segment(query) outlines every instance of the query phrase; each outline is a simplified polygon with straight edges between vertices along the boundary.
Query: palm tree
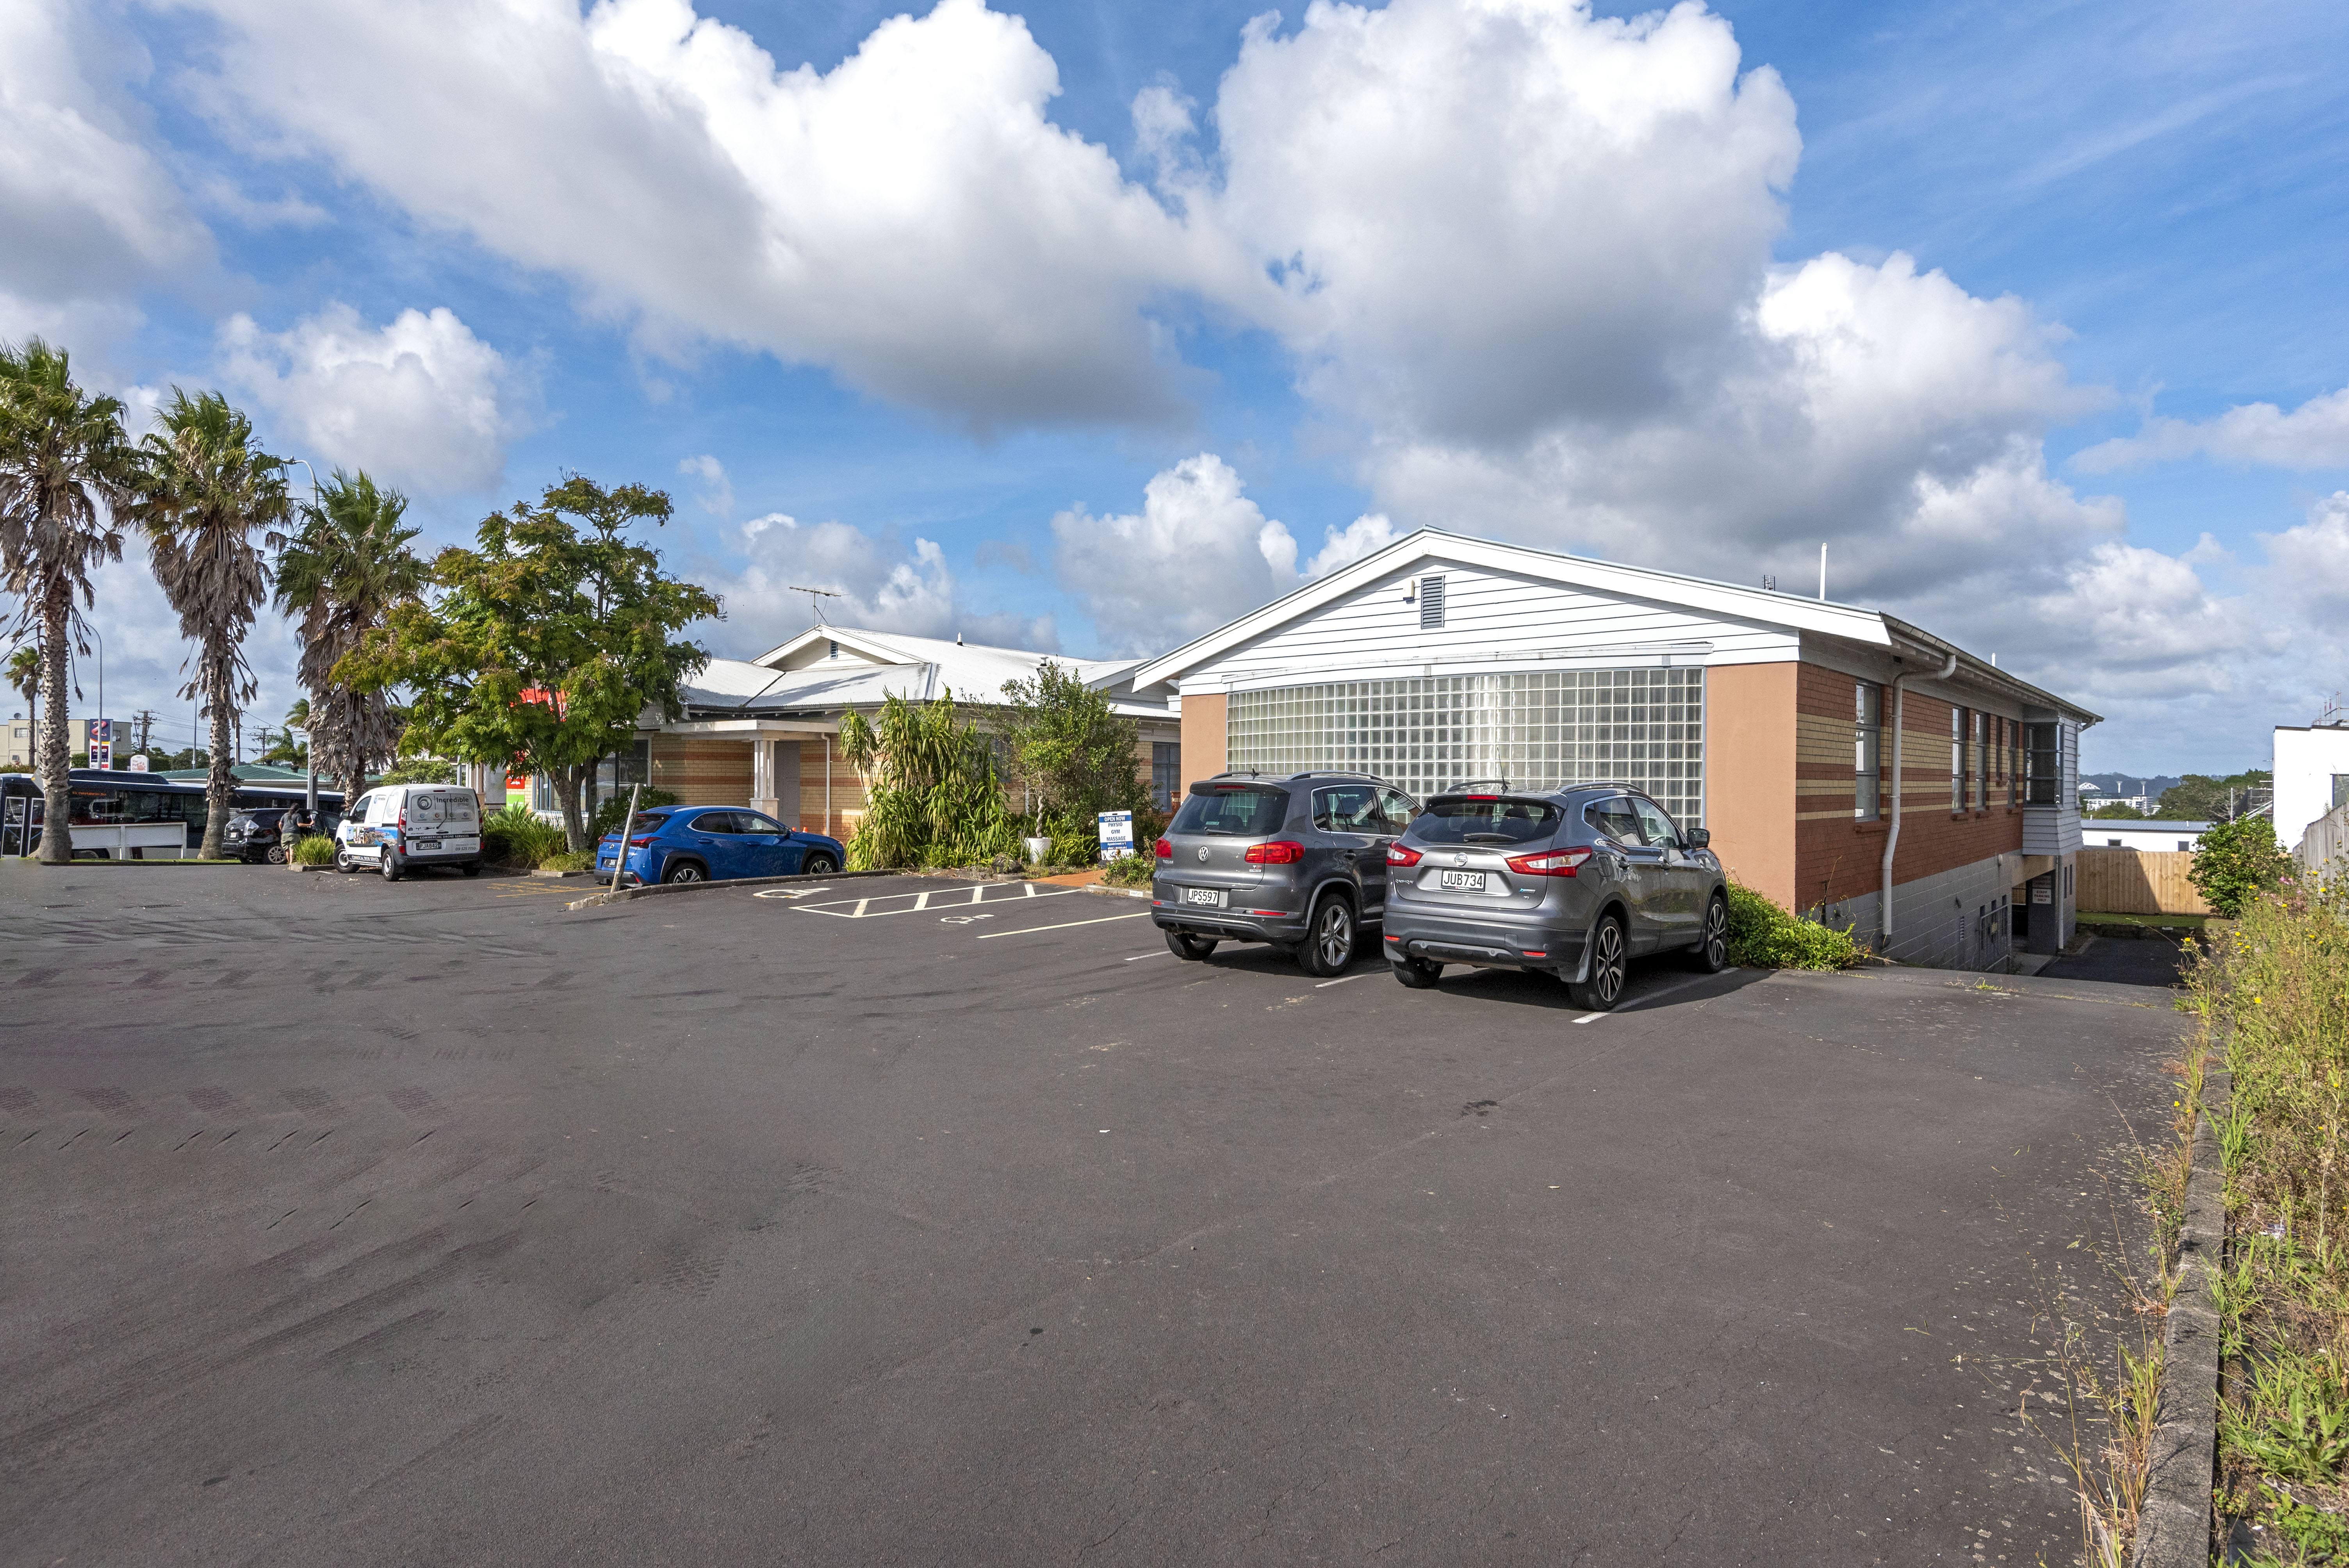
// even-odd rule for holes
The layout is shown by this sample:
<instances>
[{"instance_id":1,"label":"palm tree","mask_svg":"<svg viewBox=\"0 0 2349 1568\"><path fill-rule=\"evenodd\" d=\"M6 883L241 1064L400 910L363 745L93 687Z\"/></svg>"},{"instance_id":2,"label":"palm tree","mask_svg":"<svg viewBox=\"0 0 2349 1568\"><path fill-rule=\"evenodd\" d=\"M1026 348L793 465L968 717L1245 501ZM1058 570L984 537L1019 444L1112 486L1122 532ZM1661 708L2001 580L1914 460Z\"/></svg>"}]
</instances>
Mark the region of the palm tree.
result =
<instances>
[{"instance_id":1,"label":"palm tree","mask_svg":"<svg viewBox=\"0 0 2349 1568\"><path fill-rule=\"evenodd\" d=\"M116 515L130 499L137 462L122 426L122 405L115 397L88 396L73 382L67 354L34 336L18 347L0 346L0 584L21 601L19 626L37 628L41 690L47 697L46 721L36 738L36 768L47 802L40 858L47 863L70 861L67 723L68 637L82 625L74 593L93 606L90 568L122 554Z\"/></svg>"},{"instance_id":2,"label":"palm tree","mask_svg":"<svg viewBox=\"0 0 2349 1568\"><path fill-rule=\"evenodd\" d=\"M250 419L213 392L190 397L177 387L160 413L161 428L140 442L141 476L132 513L148 532L156 579L180 618L182 635L197 645L194 673L181 695L201 698L211 722L212 748L207 782L207 819L199 856L217 859L234 795L234 729L238 707L257 689L242 651L243 636L270 593L262 546L281 547L285 536L271 530L290 516L283 461L259 449Z\"/></svg>"},{"instance_id":3,"label":"palm tree","mask_svg":"<svg viewBox=\"0 0 2349 1568\"><path fill-rule=\"evenodd\" d=\"M402 723L384 692L359 692L335 679L333 670L398 605L419 595L426 566L407 546L420 530L400 525L407 500L397 491L380 490L367 474L336 470L316 501L302 507L300 526L277 563L277 604L295 617L302 650L298 674L310 696L300 707L320 772L339 777L347 803L365 791L368 765L392 758Z\"/></svg>"},{"instance_id":4,"label":"palm tree","mask_svg":"<svg viewBox=\"0 0 2349 1568\"><path fill-rule=\"evenodd\" d=\"M29 726L37 736L41 658L38 647L20 647L12 653L5 666L5 676L7 684L23 694L27 700Z\"/></svg>"}]
</instances>

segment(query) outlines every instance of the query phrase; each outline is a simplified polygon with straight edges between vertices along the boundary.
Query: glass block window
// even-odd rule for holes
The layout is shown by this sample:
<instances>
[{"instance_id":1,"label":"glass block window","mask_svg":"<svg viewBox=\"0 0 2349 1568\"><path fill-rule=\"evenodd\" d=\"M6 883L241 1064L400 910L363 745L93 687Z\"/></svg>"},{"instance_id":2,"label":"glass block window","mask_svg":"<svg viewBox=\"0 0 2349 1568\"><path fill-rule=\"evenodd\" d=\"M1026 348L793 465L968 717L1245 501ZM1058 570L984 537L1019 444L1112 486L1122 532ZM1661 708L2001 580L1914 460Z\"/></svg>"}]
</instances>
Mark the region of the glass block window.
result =
<instances>
[{"instance_id":1,"label":"glass block window","mask_svg":"<svg viewBox=\"0 0 2349 1568\"><path fill-rule=\"evenodd\" d=\"M1516 788L1539 789L1586 780L1619 780L1641 789L1687 827L1702 823L1703 671L1699 667L1526 672L1335 683L1230 694L1227 708L1227 766L1272 774L1326 769L1371 772L1423 799L1462 779L1506 778Z\"/></svg>"}]
</instances>

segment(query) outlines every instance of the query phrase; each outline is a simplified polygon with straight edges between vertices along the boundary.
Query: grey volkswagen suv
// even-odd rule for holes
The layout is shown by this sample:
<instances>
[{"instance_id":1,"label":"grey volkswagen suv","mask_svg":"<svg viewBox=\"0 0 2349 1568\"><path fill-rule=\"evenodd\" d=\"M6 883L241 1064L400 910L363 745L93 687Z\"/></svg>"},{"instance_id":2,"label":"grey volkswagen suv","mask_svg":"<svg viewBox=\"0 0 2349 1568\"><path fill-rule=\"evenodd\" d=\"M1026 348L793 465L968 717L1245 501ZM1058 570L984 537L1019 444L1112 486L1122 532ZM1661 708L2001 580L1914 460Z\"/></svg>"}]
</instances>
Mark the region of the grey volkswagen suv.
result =
<instances>
[{"instance_id":1,"label":"grey volkswagen suv","mask_svg":"<svg viewBox=\"0 0 2349 1568\"><path fill-rule=\"evenodd\" d=\"M1260 942L1298 956L1306 972L1317 975L1336 975L1352 963L1361 928L1382 919L1390 848L1410 824L1416 807L1409 798L1373 776L1340 772L1304 772L1282 776L1229 772L1195 784L1156 847L1152 913L1174 953L1188 961L1205 958L1223 941Z\"/></svg>"},{"instance_id":2,"label":"grey volkswagen suv","mask_svg":"<svg viewBox=\"0 0 2349 1568\"><path fill-rule=\"evenodd\" d=\"M1512 791L1505 782L1460 786L1434 798L1389 851L1384 948L1400 981L1413 987L1434 986L1447 963L1555 973L1568 984L1570 1000L1586 1010L1609 1011L1623 995L1629 957L1686 948L1702 969L1727 967L1727 882L1703 828L1682 830L1652 800L1626 784L1582 782L1547 791Z\"/></svg>"}]
</instances>

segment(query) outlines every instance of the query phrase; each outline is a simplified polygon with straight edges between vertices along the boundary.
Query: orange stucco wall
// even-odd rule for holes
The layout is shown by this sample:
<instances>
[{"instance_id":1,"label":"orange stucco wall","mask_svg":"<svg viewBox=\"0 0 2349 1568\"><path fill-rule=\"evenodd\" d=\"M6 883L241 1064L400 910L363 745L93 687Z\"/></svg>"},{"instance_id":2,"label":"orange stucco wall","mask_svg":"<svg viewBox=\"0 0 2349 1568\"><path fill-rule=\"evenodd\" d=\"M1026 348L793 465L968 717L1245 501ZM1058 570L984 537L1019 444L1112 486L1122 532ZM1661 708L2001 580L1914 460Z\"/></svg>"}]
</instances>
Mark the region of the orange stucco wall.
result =
<instances>
[{"instance_id":1,"label":"orange stucco wall","mask_svg":"<svg viewBox=\"0 0 2349 1568\"><path fill-rule=\"evenodd\" d=\"M1225 769L1227 757L1226 697L1224 694L1185 695L1182 700L1180 745L1185 789L1194 781L1212 777Z\"/></svg>"},{"instance_id":2,"label":"orange stucco wall","mask_svg":"<svg viewBox=\"0 0 2349 1568\"><path fill-rule=\"evenodd\" d=\"M1714 666L1705 673L1705 820L1714 850L1733 879L1791 909L1795 904L1796 861L1796 710L1799 665L1791 663Z\"/></svg>"}]
</instances>

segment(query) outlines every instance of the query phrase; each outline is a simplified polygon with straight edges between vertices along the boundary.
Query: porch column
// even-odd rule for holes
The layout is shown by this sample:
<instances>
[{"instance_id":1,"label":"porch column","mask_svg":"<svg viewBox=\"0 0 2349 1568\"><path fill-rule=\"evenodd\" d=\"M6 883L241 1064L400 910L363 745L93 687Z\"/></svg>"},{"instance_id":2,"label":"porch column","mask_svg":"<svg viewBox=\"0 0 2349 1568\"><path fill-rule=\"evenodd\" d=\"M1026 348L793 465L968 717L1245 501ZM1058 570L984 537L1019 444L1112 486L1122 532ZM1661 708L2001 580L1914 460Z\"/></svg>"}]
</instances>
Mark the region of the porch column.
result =
<instances>
[{"instance_id":1,"label":"porch column","mask_svg":"<svg viewBox=\"0 0 2349 1568\"><path fill-rule=\"evenodd\" d=\"M776 781L774 743L764 735L752 739L752 780L750 808L770 817L779 817L781 803Z\"/></svg>"}]
</instances>

